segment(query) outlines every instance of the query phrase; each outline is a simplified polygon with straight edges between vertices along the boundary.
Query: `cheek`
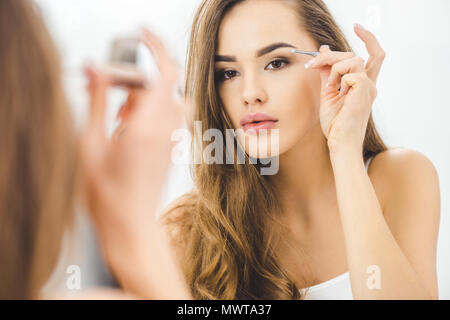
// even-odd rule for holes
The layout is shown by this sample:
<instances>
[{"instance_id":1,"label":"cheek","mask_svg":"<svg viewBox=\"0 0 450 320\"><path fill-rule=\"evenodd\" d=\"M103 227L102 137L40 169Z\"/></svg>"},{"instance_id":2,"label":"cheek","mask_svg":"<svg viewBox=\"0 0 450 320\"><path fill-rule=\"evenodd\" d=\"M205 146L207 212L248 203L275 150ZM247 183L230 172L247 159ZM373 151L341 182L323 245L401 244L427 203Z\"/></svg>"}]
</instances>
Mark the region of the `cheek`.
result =
<instances>
[{"instance_id":1,"label":"cheek","mask_svg":"<svg viewBox=\"0 0 450 320\"><path fill-rule=\"evenodd\" d=\"M307 71L301 72L291 72L275 80L272 87L274 89L271 94L274 103L277 109L276 113L280 120L279 126L280 132L280 153L288 149L299 140L313 127L319 123L320 83L320 78L317 71Z\"/></svg>"},{"instance_id":2,"label":"cheek","mask_svg":"<svg viewBox=\"0 0 450 320\"><path fill-rule=\"evenodd\" d=\"M282 77L281 76L274 80L272 86L273 90L271 96L277 108L277 114L286 121L303 119L311 117L319 114L320 88L320 79L316 76L315 72L303 73L290 72Z\"/></svg>"},{"instance_id":3,"label":"cheek","mask_svg":"<svg viewBox=\"0 0 450 320\"><path fill-rule=\"evenodd\" d=\"M239 94L237 88L233 88L233 86L227 85L221 85L218 89L219 96L222 102L223 107L224 107L226 112L230 118L232 122L234 127L237 128L239 123L242 116L242 108L240 103Z\"/></svg>"}]
</instances>

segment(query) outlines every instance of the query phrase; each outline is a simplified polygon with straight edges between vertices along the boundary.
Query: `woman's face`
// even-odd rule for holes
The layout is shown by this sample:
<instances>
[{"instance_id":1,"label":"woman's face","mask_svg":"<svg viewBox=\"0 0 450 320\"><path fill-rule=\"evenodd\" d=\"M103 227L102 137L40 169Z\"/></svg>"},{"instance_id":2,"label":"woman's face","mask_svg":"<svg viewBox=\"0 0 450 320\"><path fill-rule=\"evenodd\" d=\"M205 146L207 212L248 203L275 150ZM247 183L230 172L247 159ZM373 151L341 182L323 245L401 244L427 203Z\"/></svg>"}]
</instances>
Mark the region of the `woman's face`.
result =
<instances>
[{"instance_id":1,"label":"woman's face","mask_svg":"<svg viewBox=\"0 0 450 320\"><path fill-rule=\"evenodd\" d=\"M292 47L315 52L318 48L313 39L301 28L299 16L292 4L286 1L260 0L247 0L236 5L224 16L219 30L215 69L218 91L224 106L237 132L239 140L249 155L256 158L264 158L276 156L289 150L313 129L319 125L319 103L320 79L317 71L305 69L304 65L313 57L291 53ZM279 141L277 141L277 130L272 129L279 129ZM276 144L269 148L271 140Z\"/></svg>"}]
</instances>

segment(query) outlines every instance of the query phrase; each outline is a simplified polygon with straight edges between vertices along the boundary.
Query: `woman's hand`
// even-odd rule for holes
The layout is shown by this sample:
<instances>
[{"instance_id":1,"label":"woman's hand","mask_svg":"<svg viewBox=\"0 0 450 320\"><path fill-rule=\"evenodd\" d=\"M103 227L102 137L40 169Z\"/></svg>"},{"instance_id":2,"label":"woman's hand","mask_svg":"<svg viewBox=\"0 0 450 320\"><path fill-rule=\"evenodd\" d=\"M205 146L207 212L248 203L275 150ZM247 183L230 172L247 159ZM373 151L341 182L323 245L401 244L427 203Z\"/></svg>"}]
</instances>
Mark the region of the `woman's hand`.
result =
<instances>
[{"instance_id":1,"label":"woman's hand","mask_svg":"<svg viewBox=\"0 0 450 320\"><path fill-rule=\"evenodd\" d=\"M150 90L143 89L131 91L128 101L127 128L118 139L107 140L104 127L107 89L111 85L106 76L91 67L85 70L90 83L88 88L91 98L91 110L89 126L81 138L81 146L86 202L97 229L106 259L116 277L123 286L134 294L148 298L167 298L186 297L181 274L176 265L162 227L157 223L156 216L162 188L165 181L170 161L170 153L174 143L171 140L172 131L181 126L186 105L174 101L174 89L178 75L178 71L159 39L148 31L144 31L144 42L156 57L161 76L152 86Z\"/></svg>"},{"instance_id":2,"label":"woman's hand","mask_svg":"<svg viewBox=\"0 0 450 320\"><path fill-rule=\"evenodd\" d=\"M332 52L328 46L322 46L318 56L307 64L308 67L320 70L322 89L321 88L320 116L321 128L328 141L328 145L331 155L341 151L346 152L351 150L362 154L362 148L367 126L373 103L377 94L376 81L385 57L385 53L372 33L356 24L354 29L359 38L364 42L369 53L370 57L366 65L361 57L356 57L352 52Z\"/></svg>"}]
</instances>

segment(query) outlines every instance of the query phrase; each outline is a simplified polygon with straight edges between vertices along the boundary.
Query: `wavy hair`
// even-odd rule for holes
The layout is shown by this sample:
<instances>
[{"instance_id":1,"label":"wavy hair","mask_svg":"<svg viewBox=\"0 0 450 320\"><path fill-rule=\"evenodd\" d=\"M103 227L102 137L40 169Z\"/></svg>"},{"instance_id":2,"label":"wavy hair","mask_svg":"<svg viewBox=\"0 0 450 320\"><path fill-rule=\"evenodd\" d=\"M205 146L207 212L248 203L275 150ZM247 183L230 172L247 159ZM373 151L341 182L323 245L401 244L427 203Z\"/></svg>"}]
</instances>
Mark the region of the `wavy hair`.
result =
<instances>
[{"instance_id":1,"label":"wavy hair","mask_svg":"<svg viewBox=\"0 0 450 320\"><path fill-rule=\"evenodd\" d=\"M180 249L181 263L189 286L194 297L198 299L302 299L301 294L289 274L280 264L275 250L277 242L282 240L283 229L277 218L282 210L277 191L266 176L259 175L259 164L240 165L236 164L196 164L193 169L194 190L177 201L175 205L166 212L165 221L170 226L176 226L171 229L179 231L171 236ZM195 16L191 32L187 60L187 69L186 96L190 98L195 106L194 120L201 121L203 130L214 128L220 129L225 137L225 130L234 128L222 104L216 86L214 71L218 32L223 17L233 6L245 0L203 0ZM322 0L284 0L294 3L304 27L317 44L328 44L332 51L352 51L342 32ZM371 115L368 124L363 147L364 161L387 148L377 132ZM200 142L206 147L206 142L194 141L194 146Z\"/></svg>"}]
</instances>

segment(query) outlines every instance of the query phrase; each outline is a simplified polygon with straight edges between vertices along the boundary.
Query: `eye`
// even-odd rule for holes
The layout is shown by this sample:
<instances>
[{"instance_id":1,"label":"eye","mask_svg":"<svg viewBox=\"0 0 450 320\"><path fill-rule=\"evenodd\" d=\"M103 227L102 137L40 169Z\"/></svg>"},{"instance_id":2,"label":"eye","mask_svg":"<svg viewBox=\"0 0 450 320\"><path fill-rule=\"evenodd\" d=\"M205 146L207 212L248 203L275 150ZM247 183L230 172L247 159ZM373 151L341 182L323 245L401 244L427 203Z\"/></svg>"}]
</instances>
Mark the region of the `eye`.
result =
<instances>
[{"instance_id":1,"label":"eye","mask_svg":"<svg viewBox=\"0 0 450 320\"><path fill-rule=\"evenodd\" d=\"M274 70L279 69L290 63L286 60L284 59L276 59L269 63L269 64L266 68L270 70ZM270 67L271 66L273 67Z\"/></svg>"},{"instance_id":2,"label":"eye","mask_svg":"<svg viewBox=\"0 0 450 320\"><path fill-rule=\"evenodd\" d=\"M237 71L231 70L222 70L217 73L218 80L224 81L225 80L230 80L237 76Z\"/></svg>"}]
</instances>

